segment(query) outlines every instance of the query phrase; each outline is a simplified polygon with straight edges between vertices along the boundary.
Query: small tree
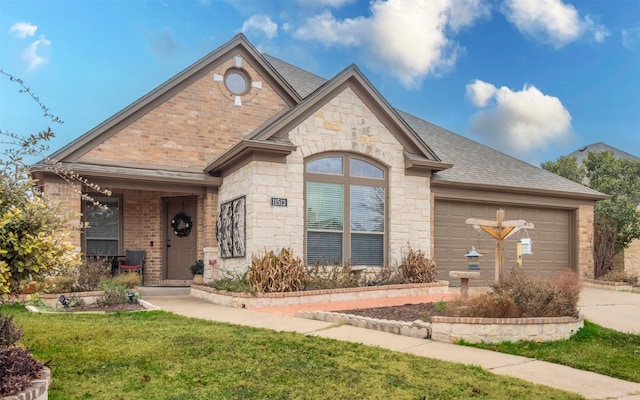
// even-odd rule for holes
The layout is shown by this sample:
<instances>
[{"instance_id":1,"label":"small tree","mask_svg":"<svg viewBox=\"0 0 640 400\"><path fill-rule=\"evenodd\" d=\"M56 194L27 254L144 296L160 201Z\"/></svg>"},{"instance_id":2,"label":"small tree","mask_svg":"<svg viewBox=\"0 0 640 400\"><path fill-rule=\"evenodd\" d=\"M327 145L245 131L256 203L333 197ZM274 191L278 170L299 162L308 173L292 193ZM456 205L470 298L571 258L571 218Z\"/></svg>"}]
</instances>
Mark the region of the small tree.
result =
<instances>
[{"instance_id":1,"label":"small tree","mask_svg":"<svg viewBox=\"0 0 640 400\"><path fill-rule=\"evenodd\" d=\"M61 268L78 266L82 264L81 256L66 239L69 233L67 225L72 215L62 212L60 205L53 205L37 187L29 167L25 162L25 157L42 155L48 148L47 142L55 136L50 127L38 133L23 136L0 129L0 144L4 147L0 152L0 301L33 285L37 292L45 274L54 273ZM19 92L30 95L40 107L46 117L54 123L63 124L62 120L50 113L37 96L19 79L0 69L0 73L20 86ZM68 181L79 181L84 184L89 183L71 171L65 170L58 165L52 164L51 171Z\"/></svg>"},{"instance_id":2,"label":"small tree","mask_svg":"<svg viewBox=\"0 0 640 400\"><path fill-rule=\"evenodd\" d=\"M625 249L631 241L640 237L640 212L638 208L640 204L640 161L632 159L614 157L613 152L589 152L582 165L578 165L577 158L572 156L559 158L556 162L549 161L542 164L542 168L579 183L585 184L595 190L613 196L609 199L597 202L594 209L594 259L595 267L594 276L597 278L607 273L613 264L613 258L615 254Z\"/></svg>"}]
</instances>

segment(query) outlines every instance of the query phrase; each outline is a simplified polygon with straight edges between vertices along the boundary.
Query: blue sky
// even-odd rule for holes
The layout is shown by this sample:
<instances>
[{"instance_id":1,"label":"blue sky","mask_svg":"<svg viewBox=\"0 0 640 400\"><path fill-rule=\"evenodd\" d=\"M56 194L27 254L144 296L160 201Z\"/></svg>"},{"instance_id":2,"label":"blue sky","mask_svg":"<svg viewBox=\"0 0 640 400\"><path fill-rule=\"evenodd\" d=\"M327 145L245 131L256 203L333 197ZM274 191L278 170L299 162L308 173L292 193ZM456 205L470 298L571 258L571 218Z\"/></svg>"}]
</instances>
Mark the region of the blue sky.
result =
<instances>
[{"instance_id":1,"label":"blue sky","mask_svg":"<svg viewBox=\"0 0 640 400\"><path fill-rule=\"evenodd\" d=\"M537 165L574 151L584 145L601 141L640 157L640 0L579 1L575 0L297 0L199 0L130 0L72 1L0 0L0 69L21 78L65 124L52 126L57 136L50 144L53 151L72 141L242 31L258 49L329 79L354 62L392 105L445 128ZM17 92L18 87L2 76L0 80L0 129L20 134L38 131L51 124L28 97Z\"/></svg>"}]
</instances>

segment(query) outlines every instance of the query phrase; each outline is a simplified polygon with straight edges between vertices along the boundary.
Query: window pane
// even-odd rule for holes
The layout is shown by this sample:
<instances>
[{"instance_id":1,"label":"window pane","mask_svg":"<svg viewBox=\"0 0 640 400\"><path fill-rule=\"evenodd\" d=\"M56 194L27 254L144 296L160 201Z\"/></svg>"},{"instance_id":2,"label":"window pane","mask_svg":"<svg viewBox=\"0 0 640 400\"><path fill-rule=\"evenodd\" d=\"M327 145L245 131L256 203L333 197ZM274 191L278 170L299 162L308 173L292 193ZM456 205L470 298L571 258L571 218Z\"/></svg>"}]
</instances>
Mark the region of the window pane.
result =
<instances>
[{"instance_id":1,"label":"window pane","mask_svg":"<svg viewBox=\"0 0 640 400\"><path fill-rule=\"evenodd\" d=\"M351 217L350 226L352 231L369 232L384 232L384 199L385 195L384 188L380 187L351 185L350 203Z\"/></svg>"},{"instance_id":2,"label":"window pane","mask_svg":"<svg viewBox=\"0 0 640 400\"><path fill-rule=\"evenodd\" d=\"M87 248L85 254L88 256L97 256L118 255L118 240L93 240L87 239Z\"/></svg>"},{"instance_id":3,"label":"window pane","mask_svg":"<svg viewBox=\"0 0 640 400\"><path fill-rule=\"evenodd\" d=\"M309 172L342 175L343 171L342 157L336 156L338 157L328 157L317 159L307 163L306 171Z\"/></svg>"},{"instance_id":4,"label":"window pane","mask_svg":"<svg viewBox=\"0 0 640 400\"><path fill-rule=\"evenodd\" d=\"M85 216L85 222L90 226L86 230L86 238L111 238L117 240L119 235L119 206L118 199L96 199L103 205L107 207L106 210L104 207L96 206L91 203L86 203Z\"/></svg>"},{"instance_id":5,"label":"window pane","mask_svg":"<svg viewBox=\"0 0 640 400\"><path fill-rule=\"evenodd\" d=\"M380 179L384 179L384 174L383 170L379 168L374 165L362 160L354 158L350 158L350 175L356 177L376 178Z\"/></svg>"},{"instance_id":6,"label":"window pane","mask_svg":"<svg viewBox=\"0 0 640 400\"><path fill-rule=\"evenodd\" d=\"M331 265L336 262L342 264L342 233L318 232L307 231L307 262L309 265L318 262L324 264Z\"/></svg>"},{"instance_id":7,"label":"window pane","mask_svg":"<svg viewBox=\"0 0 640 400\"><path fill-rule=\"evenodd\" d=\"M351 264L354 265L383 266L383 234L354 234L351 235Z\"/></svg>"},{"instance_id":8,"label":"window pane","mask_svg":"<svg viewBox=\"0 0 640 400\"><path fill-rule=\"evenodd\" d=\"M307 229L322 230L333 230L342 231L343 227L343 186L340 184L315 182L307 182Z\"/></svg>"}]
</instances>

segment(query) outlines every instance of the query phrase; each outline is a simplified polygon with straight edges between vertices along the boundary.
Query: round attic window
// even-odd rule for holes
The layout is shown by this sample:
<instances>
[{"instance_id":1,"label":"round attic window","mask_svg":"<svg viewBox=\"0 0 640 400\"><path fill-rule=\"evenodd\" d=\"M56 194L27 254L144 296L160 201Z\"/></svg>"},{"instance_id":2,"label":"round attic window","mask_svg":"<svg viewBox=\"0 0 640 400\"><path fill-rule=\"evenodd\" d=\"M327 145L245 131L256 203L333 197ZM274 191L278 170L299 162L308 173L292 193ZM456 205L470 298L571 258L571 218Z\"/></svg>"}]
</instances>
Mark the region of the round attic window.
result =
<instances>
[{"instance_id":1,"label":"round attic window","mask_svg":"<svg viewBox=\"0 0 640 400\"><path fill-rule=\"evenodd\" d=\"M225 75L224 80L225 85L230 92L235 95L244 95L249 91L250 87L250 80L246 73L239 69L229 69Z\"/></svg>"}]
</instances>

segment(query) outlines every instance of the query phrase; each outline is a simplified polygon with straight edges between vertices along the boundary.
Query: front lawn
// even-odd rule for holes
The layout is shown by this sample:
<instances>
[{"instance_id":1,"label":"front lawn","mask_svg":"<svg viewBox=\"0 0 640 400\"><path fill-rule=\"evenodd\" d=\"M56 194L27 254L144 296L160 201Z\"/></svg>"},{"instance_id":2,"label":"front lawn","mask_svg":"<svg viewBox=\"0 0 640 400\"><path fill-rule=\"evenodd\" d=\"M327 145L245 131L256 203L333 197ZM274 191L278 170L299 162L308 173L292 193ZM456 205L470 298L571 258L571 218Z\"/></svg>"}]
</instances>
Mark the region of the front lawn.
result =
<instances>
[{"instance_id":1,"label":"front lawn","mask_svg":"<svg viewBox=\"0 0 640 400\"><path fill-rule=\"evenodd\" d=\"M576 399L580 396L506 377L494 375L479 368L419 357L367 346L292 333L283 333L187 318L161 311L107 314L32 314L17 305L1 307L1 311L15 316L15 320L25 331L24 344L42 361L51 360L53 379L49 399L359 399L460 399L477 398L508 399L519 398Z\"/></svg>"},{"instance_id":2,"label":"front lawn","mask_svg":"<svg viewBox=\"0 0 640 400\"><path fill-rule=\"evenodd\" d=\"M466 344L470 346L543 360L618 378L629 381L640 383L640 335L623 333L585 321L584 328L579 331L568 340L543 343L526 342L490 344Z\"/></svg>"}]
</instances>

